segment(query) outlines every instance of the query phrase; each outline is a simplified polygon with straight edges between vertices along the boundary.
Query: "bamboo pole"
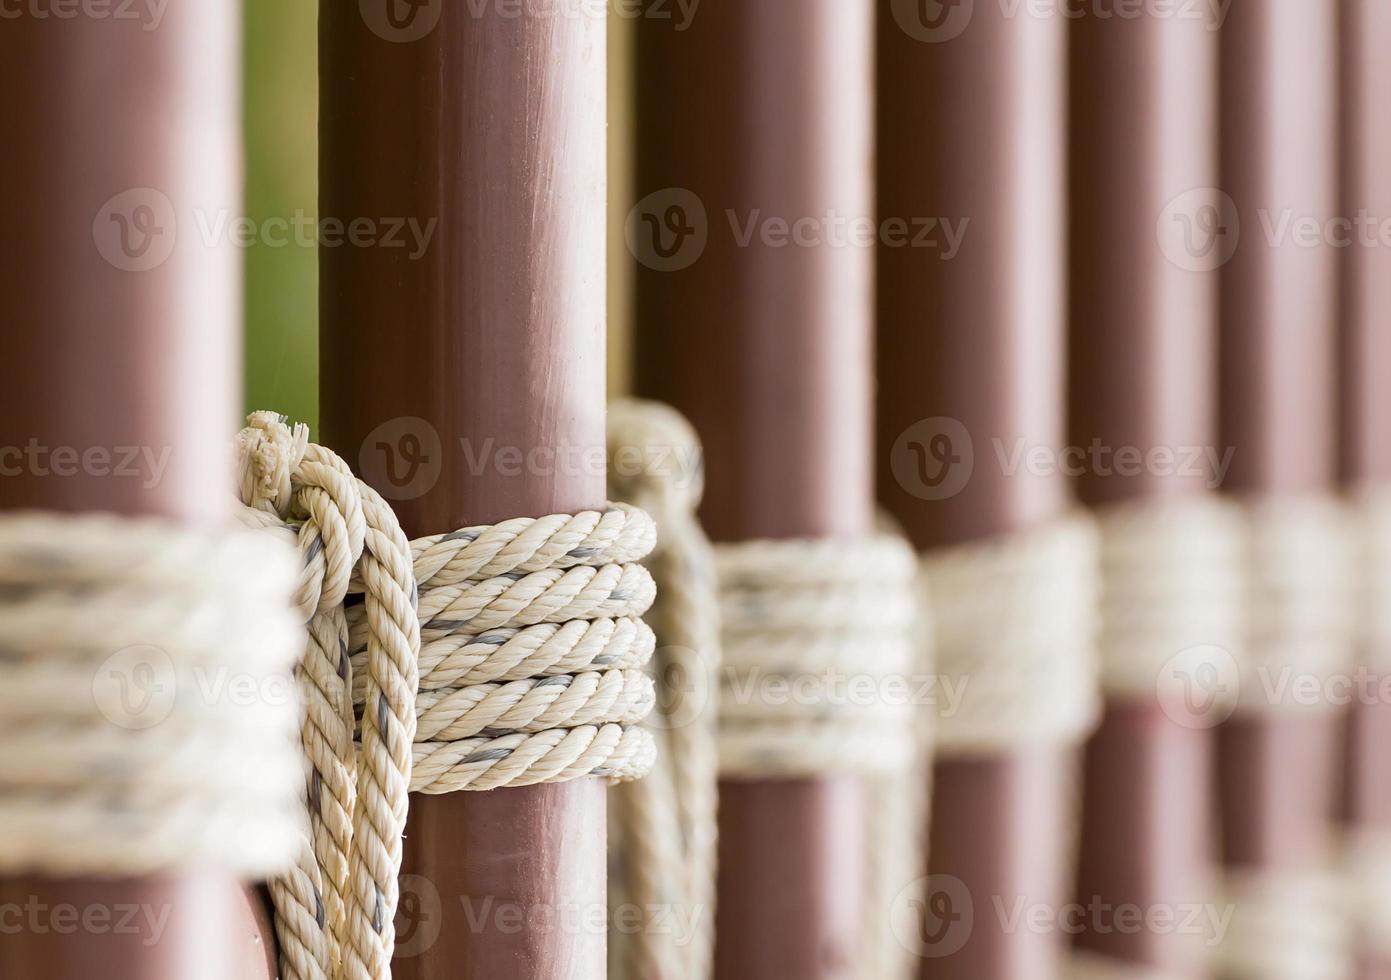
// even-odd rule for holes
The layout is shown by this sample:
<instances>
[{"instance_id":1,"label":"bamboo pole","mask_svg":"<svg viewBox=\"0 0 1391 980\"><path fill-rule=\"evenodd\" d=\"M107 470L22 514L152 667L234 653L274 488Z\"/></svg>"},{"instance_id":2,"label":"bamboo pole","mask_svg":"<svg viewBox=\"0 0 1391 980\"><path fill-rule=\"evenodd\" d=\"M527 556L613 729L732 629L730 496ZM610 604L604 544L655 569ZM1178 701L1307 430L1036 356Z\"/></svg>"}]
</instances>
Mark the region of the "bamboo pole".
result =
<instances>
[{"instance_id":1,"label":"bamboo pole","mask_svg":"<svg viewBox=\"0 0 1391 980\"><path fill-rule=\"evenodd\" d=\"M1226 487L1237 496L1323 494L1335 489L1336 255L1322 235L1294 234L1292 222L1324 230L1336 207L1336 6L1286 0L1263 0L1231 6L1221 39L1222 188L1232 196L1240 222L1240 244L1223 270L1221 310L1221 442L1236 449ZM1338 768L1340 716L1330 713L1240 712L1218 730L1225 859L1229 867L1274 870L1320 867L1327 860Z\"/></svg>"},{"instance_id":2,"label":"bamboo pole","mask_svg":"<svg viewBox=\"0 0 1391 980\"><path fill-rule=\"evenodd\" d=\"M1391 417L1391 333L1384 315L1391 303L1391 250L1384 236L1391 210L1391 187L1383 177L1383 163L1391 153L1391 128L1385 114L1386 97L1391 94L1391 71L1384 54L1391 42L1391 8L1374 0L1345 0L1341 7L1342 123L1341 217L1358 221L1364 215L1373 222L1352 228L1352 243L1341 259L1341 431L1340 475L1343 485L1350 490L1383 489L1391 482L1391 440L1385 433L1386 420ZM1391 835L1391 776L1384 763L1386 746L1391 746L1391 705L1376 699L1353 704L1348 736L1347 783L1343 816L1350 834ZM1391 950L1362 949L1360 980L1391 978ZM1360 652L1369 662L1384 663L1388 651L1365 649ZM1382 691L1384 671L1375 678Z\"/></svg>"},{"instance_id":3,"label":"bamboo pole","mask_svg":"<svg viewBox=\"0 0 1391 980\"><path fill-rule=\"evenodd\" d=\"M1217 180L1217 22L1190 14L1119 18L1094 11L1071 26L1070 254L1072 357L1070 374L1071 444L1176 461L1172 467L1146 466L1133 474L1108 466L1087 466L1076 484L1082 501L1100 507L1199 494L1217 488L1222 473L1207 450L1216 446L1217 270L1225 243L1214 239L1189 252L1181 222L1205 220ZM1203 900L1214 858L1210 819L1213 739L1203 718L1175 718L1153 697L1111 702L1087 749L1077 902L1173 912ZM1201 943L1151 931L1116 929L1116 922L1088 922L1078 944L1120 960L1151 965L1179 978L1200 976ZM1177 462L1203 451L1203 467Z\"/></svg>"},{"instance_id":4,"label":"bamboo pole","mask_svg":"<svg viewBox=\"0 0 1391 980\"><path fill-rule=\"evenodd\" d=\"M321 12L321 207L324 218L437 222L424 250L376 247L325 249L322 254L322 424L326 443L360 466L362 475L393 502L408 534L415 536L508 519L604 506L604 213L605 27L602 18L540 14L457 3L416 5L410 18L390 20L384 4L326 4ZM547 980L597 980L605 975L605 788L588 780L554 786L411 798L395 976L404 980L522 976Z\"/></svg>"},{"instance_id":5,"label":"bamboo pole","mask_svg":"<svg viewBox=\"0 0 1391 980\"><path fill-rule=\"evenodd\" d=\"M716 541L862 534L872 527L870 440L871 249L866 245L835 246L836 222L863 221L871 214L871 5L865 0L806 0L791 17L783 0L706 0L686 24L644 19L638 32L637 204L629 218L629 241L638 260L637 392L672 403L692 420L705 443L708 482L702 518ZM722 979L850 976L862 929L862 800L858 779L832 775L823 779L721 782L716 975Z\"/></svg>"},{"instance_id":6,"label":"bamboo pole","mask_svg":"<svg viewBox=\"0 0 1391 980\"><path fill-rule=\"evenodd\" d=\"M5 446L0 508L151 515L202 525L221 525L232 518L230 435L236 428L239 334L238 257L227 242L207 243L196 232L198 218L233 213L238 201L237 5L224 1L96 16L82 9L71 16L39 4L7 17L0 33L0 87L11 96L0 122L0 201L12 244L0 265L6 341L0 364L0 446ZM260 910L234 881L208 872L129 880L56 880L30 875L0 880L6 931L0 946L0 976L67 979L166 980L273 977L255 922Z\"/></svg>"},{"instance_id":7,"label":"bamboo pole","mask_svg":"<svg viewBox=\"0 0 1391 980\"><path fill-rule=\"evenodd\" d=\"M1065 21L991 3L952 5L939 20L923 20L919 4L881 5L879 56L879 220L951 222L964 230L959 249L895 247L881 253L879 285L879 495L919 548L928 549L1017 532L1058 517L1068 508L1068 489L1060 473L1026 469L1012 474L998 459L1018 445L1058 453L1065 437L1064 214ZM928 908L944 910L935 923L923 923L923 978L1001 980L1051 976L1062 940L1054 933L1010 926L997 909L1022 901L1055 906L1064 893L1065 750L1036 744L1005 756L939 759L935 767ZM927 452L931 466L899 465L913 452Z\"/></svg>"}]
</instances>

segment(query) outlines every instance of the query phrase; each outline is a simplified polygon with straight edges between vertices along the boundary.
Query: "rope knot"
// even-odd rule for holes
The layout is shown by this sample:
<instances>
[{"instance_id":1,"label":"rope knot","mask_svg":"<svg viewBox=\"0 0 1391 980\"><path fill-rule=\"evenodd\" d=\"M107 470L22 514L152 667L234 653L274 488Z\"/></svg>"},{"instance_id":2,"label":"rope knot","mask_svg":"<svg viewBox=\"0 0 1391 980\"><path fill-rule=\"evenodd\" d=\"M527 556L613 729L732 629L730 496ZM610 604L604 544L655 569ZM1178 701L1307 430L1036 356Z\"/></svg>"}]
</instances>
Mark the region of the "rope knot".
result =
<instances>
[{"instance_id":1,"label":"rope knot","mask_svg":"<svg viewBox=\"0 0 1391 980\"><path fill-rule=\"evenodd\" d=\"M702 448L693 427L680 413L661 403L631 400L610 405L608 427L610 450L609 482L612 497L634 503L653 516L659 527L667 527L677 515L688 516L697 511L704 489L704 460Z\"/></svg>"},{"instance_id":2,"label":"rope knot","mask_svg":"<svg viewBox=\"0 0 1391 980\"><path fill-rule=\"evenodd\" d=\"M287 519L292 506L294 477L308 449L308 427L302 424L288 425L285 418L277 413L262 411L249 416L247 425L238 436L236 445L239 469L240 498L245 505Z\"/></svg>"}]
</instances>

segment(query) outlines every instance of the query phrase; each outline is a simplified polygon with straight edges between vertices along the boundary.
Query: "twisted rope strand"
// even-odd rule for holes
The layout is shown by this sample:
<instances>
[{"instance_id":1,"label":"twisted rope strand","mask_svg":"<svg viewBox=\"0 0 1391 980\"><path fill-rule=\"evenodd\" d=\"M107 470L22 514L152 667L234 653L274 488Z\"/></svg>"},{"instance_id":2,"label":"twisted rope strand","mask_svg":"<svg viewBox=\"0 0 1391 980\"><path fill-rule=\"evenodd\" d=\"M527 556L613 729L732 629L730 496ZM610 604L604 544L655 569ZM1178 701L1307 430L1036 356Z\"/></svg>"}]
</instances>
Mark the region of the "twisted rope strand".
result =
<instances>
[{"instance_id":1,"label":"twisted rope strand","mask_svg":"<svg viewBox=\"0 0 1391 980\"><path fill-rule=\"evenodd\" d=\"M630 501L655 516L662 539L648 563L659 588L650 617L662 641L653 670L660 693L658 715L662 762L647 780L621 787L611 811L617 884L614 897L625 915L637 910L642 917L635 928L612 937L613 975L638 980L708 980L712 971L717 831L716 821L718 764L715 733L720 661L718 595L712 550L695 517L702 490L701 450L693 429L676 411L651 402L621 402L609 411L610 489L615 497ZM694 929L684 946L654 919L658 909L673 907L684 910Z\"/></svg>"},{"instance_id":2,"label":"twisted rope strand","mask_svg":"<svg viewBox=\"0 0 1391 980\"><path fill-rule=\"evenodd\" d=\"M409 545L390 509L374 490L354 478L346 463L325 448L309 444L305 426L289 427L274 413L256 413L240 436L241 490L248 525L271 529L278 522L295 528L303 562L296 595L306 620L307 641L297 676L306 705L301 744L312 767L306 795L311 827L307 848L291 875L271 883L282 947L282 970L287 976L382 980L390 975L401 850L411 772L419 633ZM363 585L366 638L364 698L374 706L362 725L362 766L356 765L348 622L342 607L357 573Z\"/></svg>"},{"instance_id":3,"label":"twisted rope strand","mask_svg":"<svg viewBox=\"0 0 1391 980\"><path fill-rule=\"evenodd\" d=\"M294 703L264 698L251 703L226 695L231 677L265 691L290 675L296 630L287 603L295 564L284 544L255 535L188 530L158 520L16 512L0 517L0 826L0 870L7 874L119 877L159 874L189 867L214 867L249 876L281 871L289 863L299 831L293 797L301 776L293 749Z\"/></svg>"},{"instance_id":4,"label":"twisted rope strand","mask_svg":"<svg viewBox=\"0 0 1391 980\"><path fill-rule=\"evenodd\" d=\"M615 782L640 778L652 765L655 749L650 733L637 725L655 700L650 683L629 673L646 665L655 644L650 630L639 618L652 603L656 592L650 573L636 562L656 540L656 526L648 515L623 504L604 511L516 520L419 539L410 546L419 595L416 606L422 641L410 790L433 794L558 782L595 774ZM354 665L363 664L368 636L366 608L349 606L349 652ZM353 698L359 714L368 702L366 685L353 683Z\"/></svg>"}]
</instances>

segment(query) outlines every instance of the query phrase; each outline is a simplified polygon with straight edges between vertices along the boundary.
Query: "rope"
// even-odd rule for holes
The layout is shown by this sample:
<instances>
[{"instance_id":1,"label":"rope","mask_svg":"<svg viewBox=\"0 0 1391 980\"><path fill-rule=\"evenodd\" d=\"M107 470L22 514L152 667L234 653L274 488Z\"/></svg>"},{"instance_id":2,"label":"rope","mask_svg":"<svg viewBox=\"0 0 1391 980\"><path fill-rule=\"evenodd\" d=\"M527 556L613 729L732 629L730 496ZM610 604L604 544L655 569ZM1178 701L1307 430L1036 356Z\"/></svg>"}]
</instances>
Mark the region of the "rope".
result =
<instances>
[{"instance_id":1,"label":"rope","mask_svg":"<svg viewBox=\"0 0 1391 980\"><path fill-rule=\"evenodd\" d=\"M306 704L301 741L311 767L307 798L311 832L294 871L271 883L282 950L282 972L288 977L342 977L367 980L389 977L408 791L411 777L419 637L409 545L388 505L331 451L309 443L306 426L289 427L274 413L256 413L239 437L241 497L250 526L294 528L302 557L302 573L296 595L309 637L297 673ZM364 701L374 707L363 715L359 751L355 751L344 601L351 591L362 591L366 639L363 669Z\"/></svg>"},{"instance_id":2,"label":"rope","mask_svg":"<svg viewBox=\"0 0 1391 980\"><path fill-rule=\"evenodd\" d=\"M1344 883L1336 874L1288 869L1272 870L1228 870L1226 874L1226 895L1234 910L1225 940L1218 949L1218 973L1233 980L1351 980L1354 974L1348 922L1347 893Z\"/></svg>"},{"instance_id":3,"label":"rope","mask_svg":"<svg viewBox=\"0 0 1391 980\"><path fill-rule=\"evenodd\" d=\"M796 778L833 772L857 774L865 786L866 815L863 938L856 975L872 980L908 975L912 956L893 935L890 920L907 883L921 879L928 775L924 764L927 735L925 695L935 693L913 632L921 605L914 589L917 560L899 534L879 533L860 539L759 541L716 548L725 666L720 696L719 759L723 776L740 779Z\"/></svg>"},{"instance_id":4,"label":"rope","mask_svg":"<svg viewBox=\"0 0 1391 980\"><path fill-rule=\"evenodd\" d=\"M609 407L610 489L615 498L635 504L655 517L662 539L647 562L658 585L658 599L649 616L660 644L652 669L659 690L653 722L662 760L647 779L620 787L611 806L615 920L630 919L611 939L612 977L636 980L709 980L712 970L717 830L716 821L718 768L715 729L720 657L718 596L711 549L695 517L703 488L702 452L694 431L677 412L652 402L622 402ZM682 936L656 918L660 910L681 909L694 930Z\"/></svg>"},{"instance_id":5,"label":"rope","mask_svg":"<svg viewBox=\"0 0 1391 980\"><path fill-rule=\"evenodd\" d=\"M1352 541L1346 509L1335 497L1262 498L1245 503L1247 601L1239 709L1247 713L1333 711L1339 706L1326 696L1300 701L1292 695L1305 690L1309 677L1322 684L1351 666L1353 657ZM1305 868L1230 868L1225 871L1227 896L1234 910L1227 936L1217 951L1218 970L1236 980L1346 980L1354 973L1347 879L1326 862Z\"/></svg>"},{"instance_id":6,"label":"rope","mask_svg":"<svg viewBox=\"0 0 1391 980\"><path fill-rule=\"evenodd\" d=\"M1312 703L1300 703L1293 698L1301 689L1298 678L1314 678L1321 684L1352 667L1354 646L1354 592L1350 578L1352 551L1350 527L1345 507L1334 497L1253 500L1246 504L1248 599L1246 609L1246 643L1241 665L1241 709L1248 711L1330 710L1336 706L1323 697Z\"/></svg>"},{"instance_id":7,"label":"rope","mask_svg":"<svg viewBox=\"0 0 1391 980\"><path fill-rule=\"evenodd\" d=\"M1356 643L1360 664L1383 676L1391 671L1391 488L1369 487L1353 493L1349 515L1356 530L1354 559L1357 636ZM1391 828L1368 821L1350 828L1343 849L1343 866L1351 896L1349 906L1358 949L1379 959L1391 957ZM1364 778L1354 772L1348 775L1353 780Z\"/></svg>"},{"instance_id":8,"label":"rope","mask_svg":"<svg viewBox=\"0 0 1391 980\"><path fill-rule=\"evenodd\" d=\"M412 791L433 794L534 785L597 776L620 782L641 778L653 766L655 749L651 734L638 724L656 700L652 684L643 671L656 645L650 629L640 618L655 599L653 576L638 563L656 543L653 519L636 509L619 503L605 511L512 520L419 539L411 543L419 591L421 720L414 748ZM355 667L363 661L367 633L364 609L348 608L351 658ZM354 684L354 701L361 714L364 691Z\"/></svg>"},{"instance_id":9,"label":"rope","mask_svg":"<svg viewBox=\"0 0 1391 980\"><path fill-rule=\"evenodd\" d=\"M1374 487L1353 494L1348 516L1355 531L1353 546L1354 582L1359 651L1365 664L1380 669L1391 669L1391 487Z\"/></svg>"},{"instance_id":10,"label":"rope","mask_svg":"<svg viewBox=\"0 0 1391 980\"><path fill-rule=\"evenodd\" d=\"M1391 957L1391 832L1383 828L1355 828L1344 844L1343 866L1348 886L1348 910L1358 949L1379 958Z\"/></svg>"},{"instance_id":11,"label":"rope","mask_svg":"<svg viewBox=\"0 0 1391 980\"><path fill-rule=\"evenodd\" d=\"M312 829L293 872L272 883L286 978L389 979L409 791L440 793L562 781L592 775L619 780L639 777L652 765L650 735L637 726L653 704L652 682L641 671L653 651L652 635L638 618L654 600L652 577L636 562L652 548L656 532L650 517L630 508L511 521L407 541L388 505L332 452L309 443L305 426L288 427L278 415L257 413L239 439L245 523L298 541L303 567L295 598L309 636L297 676L307 706L301 735L311 769L306 795Z\"/></svg>"},{"instance_id":12,"label":"rope","mask_svg":"<svg viewBox=\"0 0 1391 980\"><path fill-rule=\"evenodd\" d=\"M927 553L923 560L924 578L933 600L939 673L962 693L959 705L939 703L935 731L937 751L945 755L989 754L1032 743L1075 744L1085 737L1097 716L1094 651L1097 588L1097 534L1092 521L1078 515L1013 535Z\"/></svg>"},{"instance_id":13,"label":"rope","mask_svg":"<svg viewBox=\"0 0 1391 980\"><path fill-rule=\"evenodd\" d=\"M1194 678L1209 679L1232 673L1242 642L1243 522L1239 507L1214 495L1199 495L1110 508L1100 514L1101 547L1100 674L1103 691L1116 700L1150 699L1158 695L1177 705L1187 692L1186 685ZM1215 694L1237 687L1235 676L1226 684L1209 684Z\"/></svg>"},{"instance_id":14,"label":"rope","mask_svg":"<svg viewBox=\"0 0 1391 980\"><path fill-rule=\"evenodd\" d=\"M288 687L296 631L286 603L294 568L290 553L262 536L187 529L157 520L13 511L0 518L0 827L0 873L115 878L157 875L184 869L215 868L250 877L278 872L290 859L300 832L294 798L302 775L293 746L295 699L269 696Z\"/></svg>"},{"instance_id":15,"label":"rope","mask_svg":"<svg viewBox=\"0 0 1391 980\"><path fill-rule=\"evenodd\" d=\"M719 751L722 774L742 778L793 778L832 771L865 774L901 773L913 756L912 724L915 669L911 631L915 613L912 553L899 537L878 534L863 539L762 541L716 547L725 669L720 702Z\"/></svg>"}]
</instances>

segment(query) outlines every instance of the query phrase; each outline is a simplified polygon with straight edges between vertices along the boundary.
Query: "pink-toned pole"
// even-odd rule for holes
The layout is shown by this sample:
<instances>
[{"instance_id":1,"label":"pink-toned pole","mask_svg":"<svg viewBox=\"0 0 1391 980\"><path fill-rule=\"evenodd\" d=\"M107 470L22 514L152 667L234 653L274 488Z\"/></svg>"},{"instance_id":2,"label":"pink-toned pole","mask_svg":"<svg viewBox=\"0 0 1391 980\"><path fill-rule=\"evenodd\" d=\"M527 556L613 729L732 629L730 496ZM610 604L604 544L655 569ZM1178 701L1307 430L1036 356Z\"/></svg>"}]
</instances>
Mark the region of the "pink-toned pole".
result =
<instances>
[{"instance_id":1,"label":"pink-toned pole","mask_svg":"<svg viewBox=\"0 0 1391 980\"><path fill-rule=\"evenodd\" d=\"M872 529L871 247L831 240L838 228L825 220L862 221L872 213L872 3L860 0L705 0L682 30L655 18L639 28L637 221L646 217L638 278L637 391L673 403L692 420L705 443L708 484L702 518L715 541L859 535ZM855 777L833 773L818 779L721 782L716 974L722 980L789 977L825 980L851 975L862 932L863 793ZM699 202L704 248L694 239L676 239L675 263L659 261L665 219L694 214ZM779 248L762 234L780 222L801 236ZM740 241L743 227L753 227L754 237Z\"/></svg>"},{"instance_id":2,"label":"pink-toned pole","mask_svg":"<svg viewBox=\"0 0 1391 980\"><path fill-rule=\"evenodd\" d=\"M418 536L519 517L603 508L605 502L604 203L606 44L603 16L560 16L545 4L516 6L442 2L397 6L393 0L324 4L321 14L321 211L344 222L401 220L432 232L414 248L344 247L323 252L321 283L322 428L325 440L392 502L408 535ZM394 976L400 980L601 979L606 971L606 786L598 779L563 784L411 798Z\"/></svg>"},{"instance_id":3,"label":"pink-toned pole","mask_svg":"<svg viewBox=\"0 0 1391 980\"><path fill-rule=\"evenodd\" d=\"M883 248L879 254L878 450L880 498L923 550L1017 533L1058 518L1069 508L1068 487L1060 472L1008 471L997 454L1021 446L1059 453L1065 438L1065 95L1065 20L991 2L955 4L881 3L879 33L879 220L936 223L938 247ZM934 772L929 909L941 910L920 937L934 954L922 961L922 980L1029 980L1052 975L1063 940L1057 933L1012 927L997 911L1018 901L1061 902L1068 878L1063 857L1066 750L1031 744L1002 754L940 759ZM949 246L944 223L956 233L958 248Z\"/></svg>"},{"instance_id":4,"label":"pink-toned pole","mask_svg":"<svg viewBox=\"0 0 1391 980\"><path fill-rule=\"evenodd\" d=\"M1377 0L1343 0L1341 49L1342 81L1342 169L1340 217L1358 222L1349 231L1353 241L1341 256L1341 479L1348 491L1385 490L1391 482L1391 440L1387 428L1391 413L1391 279L1391 244L1385 237L1386 220L1391 216L1391 183L1385 179L1385 161L1391 158L1391 119L1385 109L1391 94L1391 63L1384 55L1391 46L1391 7ZM1391 743L1391 704L1375 699L1353 704L1349 728L1344 818L1350 835L1391 836L1391 770L1384 762ZM1361 949L1360 980L1391 979L1391 949ZM1391 651L1363 649L1364 662L1384 663ZM1376 690L1384 690L1384 676L1378 676Z\"/></svg>"},{"instance_id":5,"label":"pink-toned pole","mask_svg":"<svg viewBox=\"0 0 1391 980\"><path fill-rule=\"evenodd\" d=\"M1240 243L1223 271L1221 311L1221 443L1235 449L1226 488L1236 496L1329 494L1336 489L1336 252L1322 235L1337 207L1336 71L1337 15L1336 5L1284 0L1232 4L1221 41L1222 188L1231 195L1240 221ZM1339 771L1341 722L1335 713L1240 712L1218 730L1224 859L1235 868L1277 871L1322 866L1326 860ZM1311 221L1320 231L1311 243L1306 233Z\"/></svg>"},{"instance_id":6,"label":"pink-toned pole","mask_svg":"<svg viewBox=\"0 0 1391 980\"><path fill-rule=\"evenodd\" d=\"M1157 449L1176 461L1216 446L1217 269L1223 241L1208 242L1211 255L1192 254L1168 225L1193 219L1217 181L1217 21L1203 16L1119 17L1094 10L1071 27L1071 443L1158 459ZM1166 910L1200 900L1211 879L1210 821L1213 738L1200 721L1174 720L1152 696L1112 701L1087 748L1077 901L1103 907ZM1206 492L1218 483L1217 467L1142 467L1132 475L1113 466L1088 468L1078 481L1079 496L1092 506L1126 505ZM1111 921L1086 923L1079 945L1120 960L1151 965L1179 978L1200 976L1202 948L1167 933L1116 928Z\"/></svg>"},{"instance_id":7,"label":"pink-toned pole","mask_svg":"<svg viewBox=\"0 0 1391 980\"><path fill-rule=\"evenodd\" d=\"M240 329L239 260L229 246L210 246L199 233L199 221L235 214L239 195L238 7L230 0L194 4L131 5L124 15L95 16L42 3L6 11L0 33L0 89L9 95L0 122L0 201L9 239L0 271L6 325L0 367L0 446L5 446L0 508L147 514L206 526L231 520L231 434L236 431ZM58 980L186 980L257 980L274 976L257 921L261 908L230 878L191 873L140 880L52 880L34 876L0 880L0 907L7 912L0 947L0 976ZM137 913L118 930L126 908Z\"/></svg>"}]
</instances>

